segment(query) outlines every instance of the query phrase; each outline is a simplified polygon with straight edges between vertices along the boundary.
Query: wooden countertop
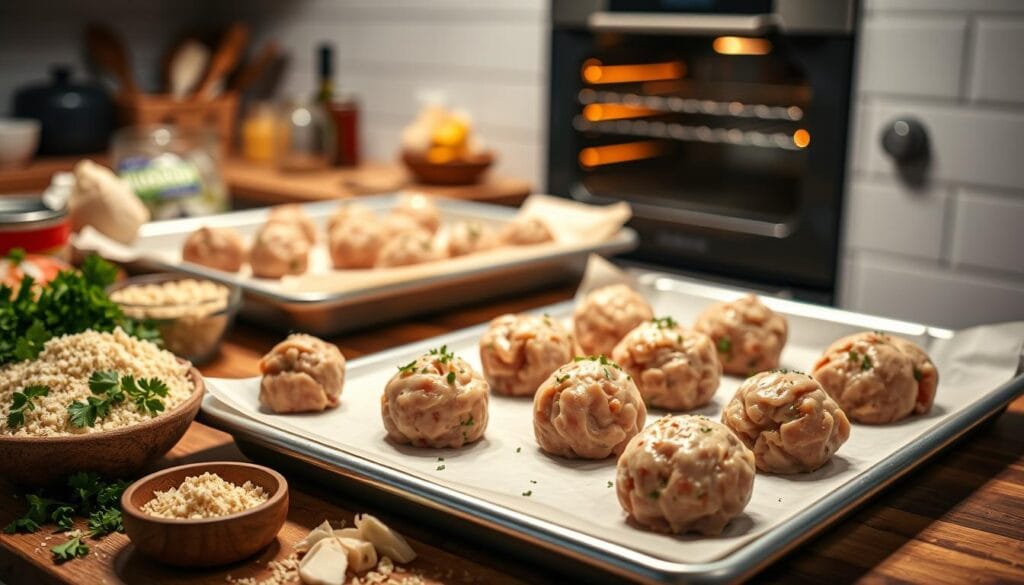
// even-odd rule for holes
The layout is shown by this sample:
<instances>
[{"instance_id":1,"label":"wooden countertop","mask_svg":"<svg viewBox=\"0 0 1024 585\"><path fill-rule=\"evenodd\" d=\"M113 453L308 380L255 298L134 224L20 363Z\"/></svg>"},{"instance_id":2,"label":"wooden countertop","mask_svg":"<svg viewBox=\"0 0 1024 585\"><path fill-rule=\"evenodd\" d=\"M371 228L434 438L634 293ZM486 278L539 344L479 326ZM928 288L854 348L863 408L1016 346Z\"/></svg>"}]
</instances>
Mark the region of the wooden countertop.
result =
<instances>
[{"instance_id":1,"label":"wooden countertop","mask_svg":"<svg viewBox=\"0 0 1024 585\"><path fill-rule=\"evenodd\" d=\"M334 168L323 171L304 173L283 173L270 166L255 164L236 157L228 157L222 165L222 174L235 202L244 207L284 203L323 200L394 191L398 189L414 189L449 198L479 200L508 205L518 205L531 191L531 184L524 180L487 173L480 184L452 187L419 184L412 182L401 163L369 161L354 168ZM110 165L109 157L103 153L85 156L40 158L32 161L26 166L14 168L0 168L0 193L39 193L48 185L53 174L60 171L70 171L80 159L89 158L101 164Z\"/></svg>"},{"instance_id":2,"label":"wooden countertop","mask_svg":"<svg viewBox=\"0 0 1024 585\"><path fill-rule=\"evenodd\" d=\"M902 480L860 510L762 571L754 581L776 583L825 582L860 582L993 583L1024 582L1024 396L1013 402L1007 411ZM431 582L520 583L566 582L566 576L554 575L459 540L459 535L435 528L410 525L391 518L386 510L359 507L343 495L330 493L297 477L289 477L292 500L288 520L277 542L256 560L215 571L183 571L159 567L137 556L124 535L113 535L91 546L98 554L57 566L51 563L48 548L62 537L46 542L47 532L30 535L0 535L0 580L10 585L49 582L76 583L225 583L225 577L268 577L267 561L289 555L291 542L324 519L351 521L352 513L367 511L377 514L412 538L421 558L410 568L431 578ZM504 312L519 311L568 299L573 291L567 287L410 320L332 339L350 359L482 322ZM218 360L201 369L205 375L227 377L256 375L258 358L282 336L241 324L233 330ZM162 467L196 461L242 458L229 435L196 422L180 443L155 466ZM24 512L21 500L13 499L11 486L0 480L0 523L5 524Z\"/></svg>"}]
</instances>

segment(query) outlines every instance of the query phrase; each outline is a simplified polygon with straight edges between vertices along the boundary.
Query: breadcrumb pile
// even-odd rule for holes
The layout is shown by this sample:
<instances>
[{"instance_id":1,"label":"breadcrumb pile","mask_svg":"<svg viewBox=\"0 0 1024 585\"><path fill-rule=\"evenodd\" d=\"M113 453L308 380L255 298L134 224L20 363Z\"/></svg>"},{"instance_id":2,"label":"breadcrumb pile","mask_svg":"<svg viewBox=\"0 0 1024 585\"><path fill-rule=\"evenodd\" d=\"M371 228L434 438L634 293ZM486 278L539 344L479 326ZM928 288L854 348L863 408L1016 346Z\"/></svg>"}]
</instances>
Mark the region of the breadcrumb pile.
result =
<instances>
[{"instance_id":1,"label":"breadcrumb pile","mask_svg":"<svg viewBox=\"0 0 1024 585\"><path fill-rule=\"evenodd\" d=\"M167 413L188 399L194 389L188 374L190 364L178 362L173 354L159 348L155 344L132 337L119 328L107 334L92 331L52 338L45 343L44 349L35 360L17 362L0 368L0 434L26 436L63 436L104 431L126 427L152 419L150 415L139 411L133 403L127 400L112 407L109 415L98 419L94 427L77 428L69 425L67 408L74 401L85 401L93 395L88 386L88 378L96 371L114 371L121 375L132 375L138 378L160 378L168 387L168 395L162 399ZM34 384L49 388L49 394L33 400L35 409L25 411L25 423L11 430L4 422L12 403L12 394Z\"/></svg>"},{"instance_id":2,"label":"breadcrumb pile","mask_svg":"<svg viewBox=\"0 0 1024 585\"><path fill-rule=\"evenodd\" d=\"M240 486L225 480L215 473L206 472L197 476L188 476L178 487L154 492L154 497L141 508L148 515L165 518L188 519L200 519L220 517L240 512L258 506L267 500L269 496L263 488L248 481Z\"/></svg>"}]
</instances>

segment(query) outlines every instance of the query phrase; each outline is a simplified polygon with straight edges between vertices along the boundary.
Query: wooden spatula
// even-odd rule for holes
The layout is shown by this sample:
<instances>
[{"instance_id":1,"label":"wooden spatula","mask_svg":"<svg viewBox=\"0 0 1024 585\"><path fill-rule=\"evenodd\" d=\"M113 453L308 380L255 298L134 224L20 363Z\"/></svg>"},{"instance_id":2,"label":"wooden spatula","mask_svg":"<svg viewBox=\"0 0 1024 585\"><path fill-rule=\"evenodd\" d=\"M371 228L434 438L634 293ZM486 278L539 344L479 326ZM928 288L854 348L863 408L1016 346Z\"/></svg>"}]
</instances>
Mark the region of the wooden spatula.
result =
<instances>
[{"instance_id":1,"label":"wooden spatula","mask_svg":"<svg viewBox=\"0 0 1024 585\"><path fill-rule=\"evenodd\" d=\"M245 24L237 22L230 25L223 35L217 48L210 60L210 64L203 78L193 95L194 99L212 99L216 94L216 88L238 64L245 49L249 35L249 29Z\"/></svg>"},{"instance_id":2,"label":"wooden spatula","mask_svg":"<svg viewBox=\"0 0 1024 585\"><path fill-rule=\"evenodd\" d=\"M91 59L100 67L114 76L120 85L119 93L126 97L137 94L139 90L131 71L130 63L126 48L119 36L106 26L96 23L89 23L86 28L86 46Z\"/></svg>"}]
</instances>

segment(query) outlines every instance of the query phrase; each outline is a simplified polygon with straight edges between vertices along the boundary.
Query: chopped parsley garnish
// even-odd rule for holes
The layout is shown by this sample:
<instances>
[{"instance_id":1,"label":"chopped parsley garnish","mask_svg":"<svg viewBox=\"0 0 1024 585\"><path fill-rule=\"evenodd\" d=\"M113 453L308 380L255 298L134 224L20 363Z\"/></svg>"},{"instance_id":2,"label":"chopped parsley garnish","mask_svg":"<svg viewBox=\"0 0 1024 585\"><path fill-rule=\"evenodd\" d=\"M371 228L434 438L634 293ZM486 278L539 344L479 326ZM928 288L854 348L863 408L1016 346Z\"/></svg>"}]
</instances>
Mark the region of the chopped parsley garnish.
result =
<instances>
[{"instance_id":1,"label":"chopped parsley garnish","mask_svg":"<svg viewBox=\"0 0 1024 585\"><path fill-rule=\"evenodd\" d=\"M654 318L653 317L652 321L659 329L674 328L678 325L676 321L670 316L664 316L666 317Z\"/></svg>"},{"instance_id":2,"label":"chopped parsley garnish","mask_svg":"<svg viewBox=\"0 0 1024 585\"><path fill-rule=\"evenodd\" d=\"M532 496L532 490L523 491L521 495L525 497L529 497Z\"/></svg>"},{"instance_id":3,"label":"chopped parsley garnish","mask_svg":"<svg viewBox=\"0 0 1024 585\"><path fill-rule=\"evenodd\" d=\"M475 421L472 415L471 414L467 420L460 422L461 426L467 426L467 427L475 425Z\"/></svg>"},{"instance_id":4,"label":"chopped parsley garnish","mask_svg":"<svg viewBox=\"0 0 1024 585\"><path fill-rule=\"evenodd\" d=\"M86 556L89 552L89 548L87 544L82 541L82 535L72 537L63 543L50 548L54 562L58 564L78 558Z\"/></svg>"},{"instance_id":5,"label":"chopped parsley garnish","mask_svg":"<svg viewBox=\"0 0 1024 585\"><path fill-rule=\"evenodd\" d=\"M613 487L613 482L611 481L607 481L607 487L609 488Z\"/></svg>"},{"instance_id":6,"label":"chopped parsley garnish","mask_svg":"<svg viewBox=\"0 0 1024 585\"><path fill-rule=\"evenodd\" d=\"M437 471L442 471L446 469L446 465L444 464L440 464L442 465L438 465L436 468Z\"/></svg>"},{"instance_id":7,"label":"chopped parsley garnish","mask_svg":"<svg viewBox=\"0 0 1024 585\"><path fill-rule=\"evenodd\" d=\"M456 373L453 371L451 371L447 374L446 379L448 383L449 384L453 386L456 380Z\"/></svg>"},{"instance_id":8,"label":"chopped parsley garnish","mask_svg":"<svg viewBox=\"0 0 1024 585\"><path fill-rule=\"evenodd\" d=\"M727 337L722 337L717 341L716 348L719 353L727 354L731 352L732 346L731 340Z\"/></svg>"},{"instance_id":9,"label":"chopped parsley garnish","mask_svg":"<svg viewBox=\"0 0 1024 585\"><path fill-rule=\"evenodd\" d=\"M31 385L18 392L12 393L12 403L7 416L6 422L8 428L12 429L24 424L26 411L35 409L34 399L49 395L49 388L41 385Z\"/></svg>"},{"instance_id":10,"label":"chopped parsley garnish","mask_svg":"<svg viewBox=\"0 0 1024 585\"><path fill-rule=\"evenodd\" d=\"M455 357L453 352L449 352L446 344L438 348L429 350L428 355L434 356L437 361L443 364L447 364Z\"/></svg>"},{"instance_id":11,"label":"chopped parsley garnish","mask_svg":"<svg viewBox=\"0 0 1024 585\"><path fill-rule=\"evenodd\" d=\"M712 431L713 430L709 427L701 427L700 430L704 433L708 433Z\"/></svg>"},{"instance_id":12,"label":"chopped parsley garnish","mask_svg":"<svg viewBox=\"0 0 1024 585\"><path fill-rule=\"evenodd\" d=\"M872 368L873 364L869 356L865 354L863 357L861 364L861 370L866 371Z\"/></svg>"},{"instance_id":13,"label":"chopped parsley garnish","mask_svg":"<svg viewBox=\"0 0 1024 585\"><path fill-rule=\"evenodd\" d=\"M570 377L568 374L560 376L556 376L556 382L560 384L566 382Z\"/></svg>"},{"instance_id":14,"label":"chopped parsley garnish","mask_svg":"<svg viewBox=\"0 0 1024 585\"><path fill-rule=\"evenodd\" d=\"M521 453L521 449L522 449L521 447L517 447L516 449L516 453Z\"/></svg>"},{"instance_id":15,"label":"chopped parsley garnish","mask_svg":"<svg viewBox=\"0 0 1024 585\"><path fill-rule=\"evenodd\" d=\"M414 360L403 366L397 366L398 371L404 374L407 373L411 373L414 369L416 364L416 360Z\"/></svg>"},{"instance_id":16,"label":"chopped parsley garnish","mask_svg":"<svg viewBox=\"0 0 1024 585\"><path fill-rule=\"evenodd\" d=\"M529 480L531 484L536 484L539 483L535 480L531 480L533 479Z\"/></svg>"},{"instance_id":17,"label":"chopped parsley garnish","mask_svg":"<svg viewBox=\"0 0 1024 585\"><path fill-rule=\"evenodd\" d=\"M610 381L612 380L612 377L610 372L607 367L603 368L602 369L606 379Z\"/></svg>"},{"instance_id":18,"label":"chopped parsley garnish","mask_svg":"<svg viewBox=\"0 0 1024 585\"><path fill-rule=\"evenodd\" d=\"M859 354L855 351L851 350L850 352L849 350L848 356L849 360L853 362L857 362L859 359Z\"/></svg>"},{"instance_id":19,"label":"chopped parsley garnish","mask_svg":"<svg viewBox=\"0 0 1024 585\"><path fill-rule=\"evenodd\" d=\"M437 460L439 462L443 462L445 460L444 457L438 457Z\"/></svg>"},{"instance_id":20,"label":"chopped parsley garnish","mask_svg":"<svg viewBox=\"0 0 1024 585\"><path fill-rule=\"evenodd\" d=\"M157 378L145 378L137 380L131 375L118 376L114 371L97 371L91 375L88 383L90 390L94 395L87 398L86 402L75 401L68 406L69 422L78 428L95 426L97 420L108 415L112 407L130 399L140 412L155 416L166 408L161 398L166 397L169 390L165 383Z\"/></svg>"}]
</instances>

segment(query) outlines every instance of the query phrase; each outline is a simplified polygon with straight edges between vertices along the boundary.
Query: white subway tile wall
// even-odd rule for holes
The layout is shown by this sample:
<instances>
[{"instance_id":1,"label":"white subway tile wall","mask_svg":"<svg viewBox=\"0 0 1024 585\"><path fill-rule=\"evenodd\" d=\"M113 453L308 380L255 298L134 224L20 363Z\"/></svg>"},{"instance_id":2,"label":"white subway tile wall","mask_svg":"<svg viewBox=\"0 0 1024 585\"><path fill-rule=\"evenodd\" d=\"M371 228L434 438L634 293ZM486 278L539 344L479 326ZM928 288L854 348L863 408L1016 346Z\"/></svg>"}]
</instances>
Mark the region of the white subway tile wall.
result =
<instances>
[{"instance_id":1,"label":"white subway tile wall","mask_svg":"<svg viewBox=\"0 0 1024 585\"><path fill-rule=\"evenodd\" d=\"M862 34L855 77L856 89L839 290L839 304L848 308L953 327L1024 318L1024 69L1019 62L1024 50L1024 2L1017 0L867 0L861 22ZM891 120L909 115L922 121L929 135L931 160L922 186L907 185L879 140Z\"/></svg>"}]
</instances>

